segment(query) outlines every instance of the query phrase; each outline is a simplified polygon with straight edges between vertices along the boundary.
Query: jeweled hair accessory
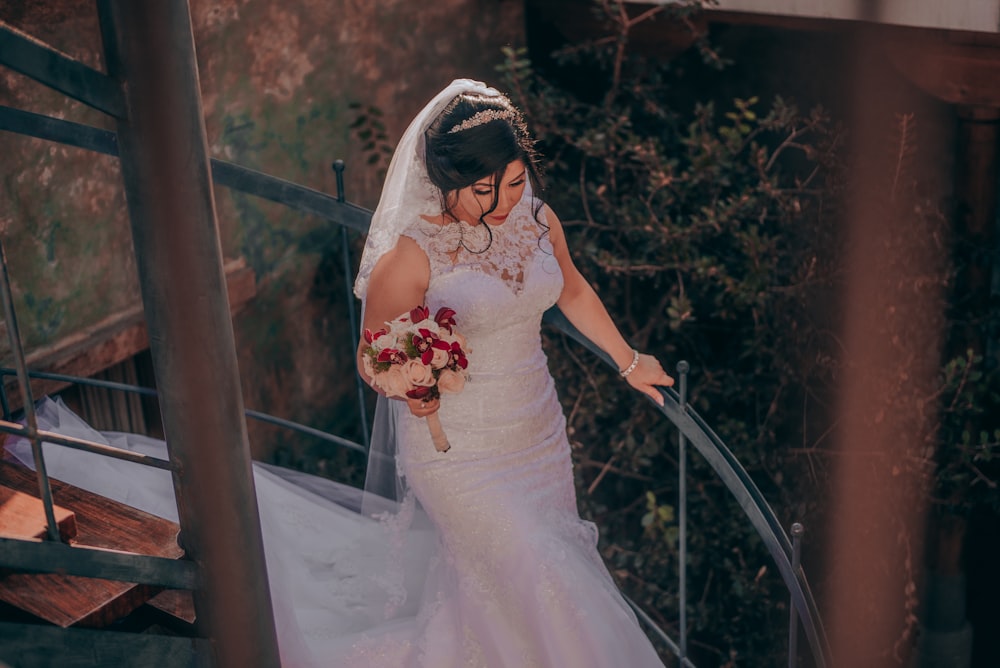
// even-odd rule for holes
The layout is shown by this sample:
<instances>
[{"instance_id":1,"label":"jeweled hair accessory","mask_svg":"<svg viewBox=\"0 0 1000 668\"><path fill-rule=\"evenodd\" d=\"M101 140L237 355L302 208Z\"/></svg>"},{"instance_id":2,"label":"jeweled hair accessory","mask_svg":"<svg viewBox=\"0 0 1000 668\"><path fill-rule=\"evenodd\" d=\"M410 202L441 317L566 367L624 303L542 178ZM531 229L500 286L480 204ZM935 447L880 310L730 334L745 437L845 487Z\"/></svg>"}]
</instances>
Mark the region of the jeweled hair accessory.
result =
<instances>
[{"instance_id":1,"label":"jeweled hair accessory","mask_svg":"<svg viewBox=\"0 0 1000 668\"><path fill-rule=\"evenodd\" d=\"M448 130L448 134L460 132L489 122L497 120L513 121L517 119L517 112L509 109L485 109L474 114L474 115Z\"/></svg>"}]
</instances>

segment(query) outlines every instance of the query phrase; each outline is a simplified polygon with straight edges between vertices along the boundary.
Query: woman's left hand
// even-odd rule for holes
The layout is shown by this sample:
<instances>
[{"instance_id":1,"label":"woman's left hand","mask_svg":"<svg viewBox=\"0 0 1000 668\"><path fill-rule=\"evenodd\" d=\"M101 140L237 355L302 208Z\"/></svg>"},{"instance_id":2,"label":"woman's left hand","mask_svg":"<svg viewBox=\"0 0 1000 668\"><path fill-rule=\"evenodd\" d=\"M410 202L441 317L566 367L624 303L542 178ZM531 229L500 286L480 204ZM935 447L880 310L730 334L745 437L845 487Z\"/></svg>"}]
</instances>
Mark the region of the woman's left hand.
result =
<instances>
[{"instance_id":1,"label":"woman's left hand","mask_svg":"<svg viewBox=\"0 0 1000 668\"><path fill-rule=\"evenodd\" d=\"M651 355L645 354L639 354L638 363L634 370L625 378L629 385L652 398L660 406L664 406L664 399L657 386L671 387L675 380L664 371L659 361Z\"/></svg>"},{"instance_id":2,"label":"woman's left hand","mask_svg":"<svg viewBox=\"0 0 1000 668\"><path fill-rule=\"evenodd\" d=\"M426 418L431 414L438 411L440 407L440 400L436 398L432 399L420 399L406 398L405 401L407 402L410 412L417 417L422 418Z\"/></svg>"}]
</instances>

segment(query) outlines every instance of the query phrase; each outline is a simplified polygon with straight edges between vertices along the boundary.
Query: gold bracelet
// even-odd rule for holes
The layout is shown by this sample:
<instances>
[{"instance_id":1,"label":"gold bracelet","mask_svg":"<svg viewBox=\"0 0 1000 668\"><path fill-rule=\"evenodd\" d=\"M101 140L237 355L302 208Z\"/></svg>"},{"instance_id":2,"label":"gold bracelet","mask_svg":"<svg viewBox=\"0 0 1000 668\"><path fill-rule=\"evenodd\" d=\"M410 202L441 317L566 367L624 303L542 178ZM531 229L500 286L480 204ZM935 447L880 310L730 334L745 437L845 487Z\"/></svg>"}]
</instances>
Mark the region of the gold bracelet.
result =
<instances>
[{"instance_id":1,"label":"gold bracelet","mask_svg":"<svg viewBox=\"0 0 1000 668\"><path fill-rule=\"evenodd\" d=\"M619 373L622 378L626 378L635 370L638 365L639 361L639 353L637 349L633 349L633 357L632 361L629 366L622 370L619 370Z\"/></svg>"}]
</instances>

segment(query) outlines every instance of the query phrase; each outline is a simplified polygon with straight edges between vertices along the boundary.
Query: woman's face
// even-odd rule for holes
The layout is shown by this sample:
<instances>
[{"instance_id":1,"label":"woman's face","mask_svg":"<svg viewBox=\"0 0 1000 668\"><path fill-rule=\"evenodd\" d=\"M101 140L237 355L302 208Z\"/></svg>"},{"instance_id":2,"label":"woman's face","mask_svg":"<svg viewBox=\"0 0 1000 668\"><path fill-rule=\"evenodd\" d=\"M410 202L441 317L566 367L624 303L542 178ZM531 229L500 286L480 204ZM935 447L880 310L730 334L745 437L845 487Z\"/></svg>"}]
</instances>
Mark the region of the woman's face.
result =
<instances>
[{"instance_id":1,"label":"woman's face","mask_svg":"<svg viewBox=\"0 0 1000 668\"><path fill-rule=\"evenodd\" d=\"M512 209L521 199L527 180L526 168L522 160L516 160L508 164L499 184L494 184L492 176L484 178L457 192L457 201L451 212L462 221L474 224L478 222L485 212L489 211L493 204L495 193L497 198L496 208L484 218L490 225L498 225L504 222Z\"/></svg>"}]
</instances>

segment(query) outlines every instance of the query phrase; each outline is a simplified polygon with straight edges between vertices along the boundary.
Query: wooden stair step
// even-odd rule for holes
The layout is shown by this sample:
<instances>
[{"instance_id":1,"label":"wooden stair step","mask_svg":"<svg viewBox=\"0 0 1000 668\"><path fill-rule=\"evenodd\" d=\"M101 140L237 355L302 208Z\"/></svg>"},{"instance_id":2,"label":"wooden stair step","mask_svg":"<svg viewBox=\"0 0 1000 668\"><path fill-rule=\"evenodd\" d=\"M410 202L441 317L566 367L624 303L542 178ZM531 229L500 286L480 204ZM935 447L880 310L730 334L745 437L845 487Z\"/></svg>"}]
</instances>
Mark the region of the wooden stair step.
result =
<instances>
[{"instance_id":1,"label":"wooden stair step","mask_svg":"<svg viewBox=\"0 0 1000 668\"><path fill-rule=\"evenodd\" d=\"M194 624L196 618L192 591L167 589L162 591L148 601L148 605L170 616L187 624Z\"/></svg>"},{"instance_id":2,"label":"wooden stair step","mask_svg":"<svg viewBox=\"0 0 1000 668\"><path fill-rule=\"evenodd\" d=\"M0 536L19 539L41 539L47 536L47 519L42 501L38 498L13 489L4 485L0 485ZM74 512L55 504L53 510L60 537L64 543L77 536L76 516Z\"/></svg>"},{"instance_id":3,"label":"wooden stair step","mask_svg":"<svg viewBox=\"0 0 1000 668\"><path fill-rule=\"evenodd\" d=\"M157 594L161 588L122 582L56 574L9 573L0 580L0 600L61 627L78 626L101 627L125 616ZM76 517L77 533L71 544L116 550L177 559L184 555L177 543L178 525L121 503L51 478L51 485L54 502L73 511ZM0 461L0 484L37 499L37 484L34 472L16 463Z\"/></svg>"}]
</instances>

